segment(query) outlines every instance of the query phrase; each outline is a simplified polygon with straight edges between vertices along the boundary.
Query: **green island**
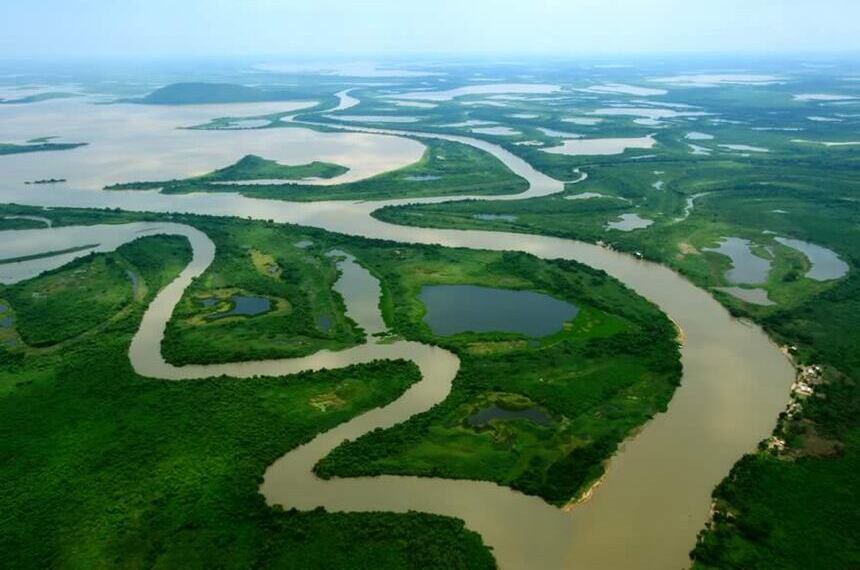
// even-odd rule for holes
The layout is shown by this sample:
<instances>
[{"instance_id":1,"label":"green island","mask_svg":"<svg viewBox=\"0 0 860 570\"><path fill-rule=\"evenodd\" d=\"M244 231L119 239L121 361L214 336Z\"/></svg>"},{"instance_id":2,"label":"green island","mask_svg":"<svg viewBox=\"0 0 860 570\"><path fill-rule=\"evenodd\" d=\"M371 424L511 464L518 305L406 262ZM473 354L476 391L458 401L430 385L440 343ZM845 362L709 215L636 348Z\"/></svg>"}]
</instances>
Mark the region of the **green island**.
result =
<instances>
[{"instance_id":1,"label":"green island","mask_svg":"<svg viewBox=\"0 0 860 570\"><path fill-rule=\"evenodd\" d=\"M22 144L8 143L0 143L0 155L7 155L34 152L70 150L76 148L87 145L87 143L65 143L43 142L37 142L35 143Z\"/></svg>"},{"instance_id":2,"label":"green island","mask_svg":"<svg viewBox=\"0 0 860 570\"><path fill-rule=\"evenodd\" d=\"M286 166L254 156L245 157L235 164L198 178L158 182L146 181L109 185L106 190L145 190L159 188L165 193L214 192L237 192L246 196L297 201L334 200L370 200L426 196L515 194L526 189L525 181L512 175L502 163L487 153L463 144L424 138L427 149L419 161L406 167L352 183L320 186L301 184L300 179L305 177L332 178L346 171L342 166L317 162L308 165ZM281 184L222 184L228 182L261 179L293 179L298 181Z\"/></svg>"},{"instance_id":3,"label":"green island","mask_svg":"<svg viewBox=\"0 0 860 570\"><path fill-rule=\"evenodd\" d=\"M440 405L388 430L372 432L335 450L315 468L323 477L372 475L388 473L495 481L560 505L576 498L603 474L603 464L625 437L657 412L664 410L681 376L673 325L655 308L607 276L575 262L546 262L525 254L382 244L349 250L381 280L383 287L382 311L394 334L451 349L462 361L451 395ZM434 334L423 319L426 309L417 296L424 285L465 284L496 288L538 291L576 304L581 311L558 332L538 339L511 332L466 332L446 336ZM466 421L475 413L490 406L511 410L538 408L552 417L546 426L529 420L491 421L477 428Z\"/></svg>"}]
</instances>

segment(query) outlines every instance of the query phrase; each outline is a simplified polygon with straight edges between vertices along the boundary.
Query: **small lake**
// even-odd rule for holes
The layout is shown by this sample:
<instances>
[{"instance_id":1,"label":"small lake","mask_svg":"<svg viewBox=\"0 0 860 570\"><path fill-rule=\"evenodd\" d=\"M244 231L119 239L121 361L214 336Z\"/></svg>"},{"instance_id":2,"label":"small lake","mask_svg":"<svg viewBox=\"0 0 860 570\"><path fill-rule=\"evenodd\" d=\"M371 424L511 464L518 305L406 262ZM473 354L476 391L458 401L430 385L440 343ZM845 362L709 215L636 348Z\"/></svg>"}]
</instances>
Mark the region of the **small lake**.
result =
<instances>
[{"instance_id":1,"label":"small lake","mask_svg":"<svg viewBox=\"0 0 860 570\"><path fill-rule=\"evenodd\" d=\"M771 266L771 261L757 256L751 250L751 241L735 237L723 238L717 248L703 248L703 251L717 253L730 257L733 267L725 273L728 281L739 284L760 284L766 282Z\"/></svg>"},{"instance_id":2,"label":"small lake","mask_svg":"<svg viewBox=\"0 0 860 570\"><path fill-rule=\"evenodd\" d=\"M700 141L709 140L713 140L715 136L705 133L700 132L692 131L694 132L689 132L684 136L688 140L696 140Z\"/></svg>"},{"instance_id":3,"label":"small lake","mask_svg":"<svg viewBox=\"0 0 860 570\"><path fill-rule=\"evenodd\" d=\"M418 297L427 309L424 320L435 334L446 336L466 332L489 332L493 331L518 333L531 337L542 337L556 332L562 328L563 323L576 317L579 311L577 306L542 293L467 285L432 285L422 287Z\"/></svg>"},{"instance_id":4,"label":"small lake","mask_svg":"<svg viewBox=\"0 0 860 570\"><path fill-rule=\"evenodd\" d=\"M510 410L494 405L481 409L466 419L468 424L473 427L481 427L486 425L492 420L508 421L511 420L528 420L541 425L550 425L553 419L544 411L536 407L518 410Z\"/></svg>"},{"instance_id":5,"label":"small lake","mask_svg":"<svg viewBox=\"0 0 860 570\"><path fill-rule=\"evenodd\" d=\"M613 229L627 232L648 227L649 226L654 223L653 220L643 218L634 212L620 215L620 220L607 222L607 229Z\"/></svg>"},{"instance_id":6,"label":"small lake","mask_svg":"<svg viewBox=\"0 0 860 570\"><path fill-rule=\"evenodd\" d=\"M506 221L513 222L517 220L517 215L493 214L476 214L471 217L478 220L487 221Z\"/></svg>"},{"instance_id":7,"label":"small lake","mask_svg":"<svg viewBox=\"0 0 860 570\"><path fill-rule=\"evenodd\" d=\"M471 132L478 134L481 134L497 136L510 136L519 135L520 132L511 128L503 126L496 126L492 127L486 127L472 128Z\"/></svg>"},{"instance_id":8,"label":"small lake","mask_svg":"<svg viewBox=\"0 0 860 570\"><path fill-rule=\"evenodd\" d=\"M408 176L403 178L403 180L408 181L431 181L440 179L442 177L435 175L414 175Z\"/></svg>"},{"instance_id":9,"label":"small lake","mask_svg":"<svg viewBox=\"0 0 860 570\"><path fill-rule=\"evenodd\" d=\"M315 323L318 329L323 332L327 334L330 330L332 325L332 317L329 315L320 315L316 318Z\"/></svg>"},{"instance_id":10,"label":"small lake","mask_svg":"<svg viewBox=\"0 0 860 570\"><path fill-rule=\"evenodd\" d=\"M749 145L741 144L721 144L720 147L723 148L736 151L755 152L762 153L766 153L770 152L769 149Z\"/></svg>"},{"instance_id":11,"label":"small lake","mask_svg":"<svg viewBox=\"0 0 860 570\"><path fill-rule=\"evenodd\" d=\"M780 237L776 237L775 240L781 244L801 252L806 256L812 266L805 276L813 280L822 281L837 279L845 275L849 270L848 264L838 257L836 253L828 249L821 246L800 240Z\"/></svg>"},{"instance_id":12,"label":"small lake","mask_svg":"<svg viewBox=\"0 0 860 570\"><path fill-rule=\"evenodd\" d=\"M577 139L566 139L561 145L540 150L552 154L575 155L609 155L620 154L629 149L651 149L657 141L650 136L635 138Z\"/></svg>"},{"instance_id":13,"label":"small lake","mask_svg":"<svg viewBox=\"0 0 860 570\"><path fill-rule=\"evenodd\" d=\"M229 299L233 306L229 311L213 314L206 317L208 320L212 320L234 316L253 316L268 312L271 308L271 301L267 298L263 297L235 295Z\"/></svg>"}]
</instances>

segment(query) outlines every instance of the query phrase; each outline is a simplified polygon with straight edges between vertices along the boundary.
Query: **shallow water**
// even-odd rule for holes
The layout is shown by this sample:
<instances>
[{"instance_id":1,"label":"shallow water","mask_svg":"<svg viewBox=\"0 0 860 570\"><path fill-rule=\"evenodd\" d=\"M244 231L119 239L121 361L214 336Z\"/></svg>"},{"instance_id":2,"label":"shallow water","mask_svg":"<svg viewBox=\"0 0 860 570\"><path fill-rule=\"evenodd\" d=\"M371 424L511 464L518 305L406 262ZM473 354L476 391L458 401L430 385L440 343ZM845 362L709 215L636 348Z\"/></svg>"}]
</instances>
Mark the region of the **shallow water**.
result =
<instances>
[{"instance_id":1,"label":"shallow water","mask_svg":"<svg viewBox=\"0 0 860 570\"><path fill-rule=\"evenodd\" d=\"M440 176L432 175L414 175L412 176L407 176L401 179L407 181L430 181L437 180L441 178Z\"/></svg>"},{"instance_id":2,"label":"shallow water","mask_svg":"<svg viewBox=\"0 0 860 570\"><path fill-rule=\"evenodd\" d=\"M271 310L271 302L268 298L242 295L235 295L230 298L232 306L228 311L213 314L206 317L207 319L212 320L234 316L253 316L265 313Z\"/></svg>"},{"instance_id":3,"label":"shallow water","mask_svg":"<svg viewBox=\"0 0 860 570\"><path fill-rule=\"evenodd\" d=\"M611 221L607 223L607 229L618 230L627 232L639 229L646 228L654 223L653 220L640 217L637 213L627 213L620 215L620 220Z\"/></svg>"},{"instance_id":4,"label":"shallow water","mask_svg":"<svg viewBox=\"0 0 860 570\"><path fill-rule=\"evenodd\" d=\"M849 266L833 251L821 246L800 240L780 237L776 237L775 240L781 244L801 252L806 256L811 265L810 270L804 275L808 278L819 281L824 281L841 278L849 272Z\"/></svg>"},{"instance_id":5,"label":"shallow water","mask_svg":"<svg viewBox=\"0 0 860 570\"><path fill-rule=\"evenodd\" d=\"M765 289L757 288L725 287L716 287L715 290L724 292L746 302L763 306L774 306L776 303L769 299L768 293Z\"/></svg>"},{"instance_id":6,"label":"shallow water","mask_svg":"<svg viewBox=\"0 0 860 570\"><path fill-rule=\"evenodd\" d=\"M439 91L416 91L389 96L390 99L413 100L446 101L459 97L469 95L512 94L543 94L554 93L560 90L560 86L544 84L518 83L500 83L502 84L474 85Z\"/></svg>"},{"instance_id":7,"label":"shallow water","mask_svg":"<svg viewBox=\"0 0 860 570\"><path fill-rule=\"evenodd\" d=\"M735 237L728 237L722 239L717 248L703 248L703 251L718 253L731 258L732 268L725 273L728 281L739 284L760 284L766 282L771 268L771 261L760 257L753 253L751 247L751 241Z\"/></svg>"},{"instance_id":8,"label":"shallow water","mask_svg":"<svg viewBox=\"0 0 860 570\"><path fill-rule=\"evenodd\" d=\"M741 144L720 144L719 147L731 150L739 151L752 152L765 153L770 152L769 149L749 145Z\"/></svg>"},{"instance_id":9,"label":"shallow water","mask_svg":"<svg viewBox=\"0 0 860 570\"><path fill-rule=\"evenodd\" d=\"M296 110L309 104L292 102L224 105L157 106L128 104L95 105L79 100L62 100L31 106L0 107L0 122L4 136L16 141L55 135L74 142L87 142L87 146L49 153L30 153L0 156L0 171L5 185L20 187L27 181L53 178L69 180L52 186L57 193L70 188L96 190L115 183L181 179L204 174L233 164L246 155L253 154L285 164L306 164L315 160L340 164L350 169L346 174L331 179L308 181L309 184L326 185L355 181L414 163L422 157L425 147L415 140L362 133L324 133L302 128L195 130L179 128L202 124L216 117L257 115Z\"/></svg>"},{"instance_id":10,"label":"shallow water","mask_svg":"<svg viewBox=\"0 0 860 570\"><path fill-rule=\"evenodd\" d=\"M520 132L509 127L501 126L495 126L491 127L484 127L472 128L471 132L478 134L492 135L497 136L512 136L520 134Z\"/></svg>"},{"instance_id":11,"label":"shallow water","mask_svg":"<svg viewBox=\"0 0 860 570\"><path fill-rule=\"evenodd\" d=\"M430 285L422 287L418 297L427 309L424 319L435 335L448 336L464 332L513 332L536 338L552 334L560 330L565 322L574 319L580 310L576 305L538 292L501 289L470 285Z\"/></svg>"},{"instance_id":12,"label":"shallow water","mask_svg":"<svg viewBox=\"0 0 860 570\"><path fill-rule=\"evenodd\" d=\"M497 214L474 214L472 218L485 221L507 221L512 222L517 220L517 215Z\"/></svg>"},{"instance_id":13,"label":"shallow water","mask_svg":"<svg viewBox=\"0 0 860 570\"><path fill-rule=\"evenodd\" d=\"M544 152L554 154L577 155L609 155L620 154L629 149L651 149L657 142L650 136L637 138L614 138L592 139L581 138L564 140L560 146L540 149Z\"/></svg>"}]
</instances>

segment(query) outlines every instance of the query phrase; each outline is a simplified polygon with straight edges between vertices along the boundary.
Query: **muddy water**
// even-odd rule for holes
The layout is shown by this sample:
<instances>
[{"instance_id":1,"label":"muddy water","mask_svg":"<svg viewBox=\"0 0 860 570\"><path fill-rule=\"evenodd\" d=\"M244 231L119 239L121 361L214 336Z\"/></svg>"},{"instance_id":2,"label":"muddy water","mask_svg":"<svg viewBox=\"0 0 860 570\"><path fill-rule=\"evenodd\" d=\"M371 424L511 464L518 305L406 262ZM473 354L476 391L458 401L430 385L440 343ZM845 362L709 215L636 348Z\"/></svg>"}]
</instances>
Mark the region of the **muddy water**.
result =
<instances>
[{"instance_id":1,"label":"muddy water","mask_svg":"<svg viewBox=\"0 0 860 570\"><path fill-rule=\"evenodd\" d=\"M204 124L217 117L248 117L294 111L314 104L290 102L176 106L159 106L130 104L94 105L84 100L58 101L0 109L0 143L18 143L41 136L58 136L57 142L83 142L89 144L75 149L48 153L29 153L0 156L0 172L5 185L22 185L26 182L55 178L69 181L50 185L56 193L70 188L98 190L110 184L178 179L202 175L233 164L246 155L253 154L288 165L306 164L315 160L343 165L350 171L330 179L302 181L307 184L326 185L352 182L417 162L426 148L418 141L360 133L323 133L303 128L196 130L181 128Z\"/></svg>"},{"instance_id":2,"label":"muddy water","mask_svg":"<svg viewBox=\"0 0 860 570\"><path fill-rule=\"evenodd\" d=\"M329 202L298 204L225 195L166 196L152 193L134 193L17 191L0 189L0 200L45 205L112 206L135 210L176 211L261 218L310 225L349 234L408 242L500 250L521 250L546 258L571 258L608 272L659 306L685 331L682 355L684 378L667 411L650 422L611 459L605 479L589 501L566 512L493 483L390 476L322 481L313 476L311 466L345 438L353 439L373 428L394 425L444 399L459 365L455 356L443 350L416 343L368 344L340 352L323 351L306 358L206 366L173 367L162 360L159 348L165 325L190 280L204 271L214 256L214 246L202 233L189 227L183 230L195 248L194 260L173 283L166 287L147 310L129 353L138 373L156 378L183 379L224 374L232 376L281 375L308 369L331 368L378 358L407 358L419 364L424 379L391 405L366 413L287 453L267 470L261 490L269 503L307 510L319 506L336 511L421 511L460 517L492 547L501 568L680 568L688 564L687 554L707 516L710 492L735 461L769 433L786 401L794 370L760 329L732 318L712 297L668 269L592 245L564 239L497 232L408 228L382 223L369 215L382 205L446 200L441 198L370 203ZM521 195L489 199L518 199L561 192L563 184L534 170L528 163L493 144L464 137L425 135L462 142L488 151L530 182L530 189ZM378 134L401 132L363 129Z\"/></svg>"}]
</instances>

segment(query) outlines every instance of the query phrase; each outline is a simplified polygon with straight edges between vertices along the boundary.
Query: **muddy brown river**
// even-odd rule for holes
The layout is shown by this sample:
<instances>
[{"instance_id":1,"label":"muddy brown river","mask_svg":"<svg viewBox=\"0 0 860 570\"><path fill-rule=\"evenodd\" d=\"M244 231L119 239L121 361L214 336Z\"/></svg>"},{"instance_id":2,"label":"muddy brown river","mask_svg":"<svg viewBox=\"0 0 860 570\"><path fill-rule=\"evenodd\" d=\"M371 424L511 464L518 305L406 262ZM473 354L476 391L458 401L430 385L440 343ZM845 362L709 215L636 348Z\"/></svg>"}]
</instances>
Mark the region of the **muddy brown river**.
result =
<instances>
[{"instance_id":1,"label":"muddy brown river","mask_svg":"<svg viewBox=\"0 0 860 570\"><path fill-rule=\"evenodd\" d=\"M8 231L0 233L0 259L97 243L103 252L144 235L164 233L186 236L194 248L193 260L171 284L161 291L146 312L128 353L135 368L143 376L176 380L222 375L237 377L278 376L308 370L339 367L380 358L406 358L421 368L422 380L389 405L369 411L286 453L267 469L260 491L269 503L304 510L322 506L331 511L421 511L461 518L491 546L501 568L660 569L685 567L697 533L707 519L711 491L736 461L771 432L779 412L786 406L794 373L790 363L758 327L735 319L707 293L667 268L583 242L547 237L488 231L426 229L391 225L370 217L373 210L392 204L440 202L451 198L409 199L370 203L342 202L293 203L222 194L164 195L152 192L119 193L74 188L72 183L61 192L43 188L0 187L0 201L47 206L116 207L136 211L179 212L258 218L307 225L348 234L413 243L528 252L543 258L568 258L602 269L657 305L683 330L683 379L666 412L655 417L621 447L609 463L606 476L587 502L562 510L494 483L430 478L391 476L322 480L312 474L312 466L346 438L353 439L372 429L395 425L445 399L459 367L458 358L441 348L406 341L384 344L371 343L338 352L323 351L304 358L176 367L164 362L159 349L165 326L191 279L204 272L214 258L215 246L201 231L180 224L156 223ZM349 256L340 262L343 275L338 285L351 315L370 332L385 326L378 313L379 284ZM493 154L530 183L526 193L480 199L518 199L560 192L564 184L533 169L528 163L496 145L467 137L421 134L471 145ZM66 263L81 252L19 264L0 265L0 280L11 282ZM345 130L386 137L402 138L405 132L344 126ZM9 162L0 159L0 174Z\"/></svg>"}]
</instances>

